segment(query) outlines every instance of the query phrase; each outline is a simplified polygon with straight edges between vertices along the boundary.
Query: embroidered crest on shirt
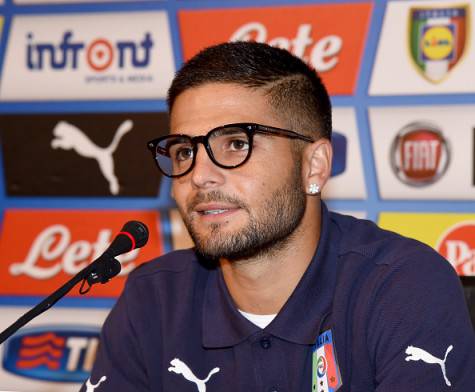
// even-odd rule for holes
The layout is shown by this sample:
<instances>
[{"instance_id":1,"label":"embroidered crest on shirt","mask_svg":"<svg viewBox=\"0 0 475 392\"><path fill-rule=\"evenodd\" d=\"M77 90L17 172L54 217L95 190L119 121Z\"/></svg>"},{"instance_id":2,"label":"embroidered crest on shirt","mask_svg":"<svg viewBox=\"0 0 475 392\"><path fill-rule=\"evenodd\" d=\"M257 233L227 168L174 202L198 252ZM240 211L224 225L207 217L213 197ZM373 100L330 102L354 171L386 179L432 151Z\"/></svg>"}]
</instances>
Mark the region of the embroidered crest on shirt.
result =
<instances>
[{"instance_id":1,"label":"embroidered crest on shirt","mask_svg":"<svg viewBox=\"0 0 475 392\"><path fill-rule=\"evenodd\" d=\"M185 379L196 384L198 392L206 392L206 384L210 379L212 375L219 372L220 368L216 367L211 370L206 378L202 380L197 378L186 364L178 358L175 358L169 362L172 366L168 368L168 372L173 372L177 374L181 374Z\"/></svg>"},{"instance_id":2,"label":"embroidered crest on shirt","mask_svg":"<svg viewBox=\"0 0 475 392\"><path fill-rule=\"evenodd\" d=\"M342 380L338 364L334 342L331 330L327 330L318 336L317 344L314 346L312 360L312 391L319 392L336 392L342 385Z\"/></svg>"},{"instance_id":3,"label":"embroidered crest on shirt","mask_svg":"<svg viewBox=\"0 0 475 392\"><path fill-rule=\"evenodd\" d=\"M440 365L443 377L447 386L451 386L451 382L449 380L446 375L446 362L448 354L452 351L454 345L450 345L447 349L443 360L436 357L424 350L420 348L412 346L408 346L405 352L408 356L405 359L405 361L417 361L421 360L428 364L436 364Z\"/></svg>"},{"instance_id":4,"label":"embroidered crest on shirt","mask_svg":"<svg viewBox=\"0 0 475 392\"><path fill-rule=\"evenodd\" d=\"M89 378L86 382L86 392L94 392L96 388L98 388L102 382L106 381L107 379L107 377L106 376L102 376L96 384L92 384L91 382L91 378Z\"/></svg>"}]
</instances>

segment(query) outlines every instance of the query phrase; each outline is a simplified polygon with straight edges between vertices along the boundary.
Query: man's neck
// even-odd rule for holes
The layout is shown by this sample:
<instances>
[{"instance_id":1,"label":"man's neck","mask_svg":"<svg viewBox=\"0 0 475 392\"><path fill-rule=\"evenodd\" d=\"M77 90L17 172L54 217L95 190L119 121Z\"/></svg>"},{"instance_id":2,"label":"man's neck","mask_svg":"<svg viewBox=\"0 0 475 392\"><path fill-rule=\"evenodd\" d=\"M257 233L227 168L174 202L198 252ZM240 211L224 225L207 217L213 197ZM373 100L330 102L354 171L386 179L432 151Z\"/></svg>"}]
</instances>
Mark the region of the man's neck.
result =
<instances>
[{"instance_id":1,"label":"man's neck","mask_svg":"<svg viewBox=\"0 0 475 392\"><path fill-rule=\"evenodd\" d=\"M313 219L309 219L309 211L307 211L301 223L288 243L284 246L258 256L244 260L236 261L221 259L220 264L227 287L237 307L243 311L256 314L275 314L279 312L298 284L311 261L317 247L320 234L320 207L317 213L313 214Z\"/></svg>"}]
</instances>

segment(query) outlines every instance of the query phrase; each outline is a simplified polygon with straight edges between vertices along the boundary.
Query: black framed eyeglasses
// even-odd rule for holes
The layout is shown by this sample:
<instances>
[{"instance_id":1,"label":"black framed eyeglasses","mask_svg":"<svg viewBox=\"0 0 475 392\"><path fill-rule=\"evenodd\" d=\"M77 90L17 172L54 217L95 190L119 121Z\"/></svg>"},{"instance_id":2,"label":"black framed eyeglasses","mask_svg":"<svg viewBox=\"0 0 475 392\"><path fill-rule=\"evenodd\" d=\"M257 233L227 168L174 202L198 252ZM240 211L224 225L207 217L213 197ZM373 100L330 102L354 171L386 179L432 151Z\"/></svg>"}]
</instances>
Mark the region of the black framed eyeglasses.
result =
<instances>
[{"instance_id":1,"label":"black framed eyeglasses","mask_svg":"<svg viewBox=\"0 0 475 392\"><path fill-rule=\"evenodd\" d=\"M188 135L174 134L165 136L149 141L147 145L160 171L167 177L175 178L186 175L193 169L199 143L203 144L208 155L212 162L219 167L229 169L237 168L247 162L251 155L253 144L253 137L257 133L302 140L313 144L313 139L293 131L252 123L235 123L221 126L210 130L206 135L192 137Z\"/></svg>"}]
</instances>

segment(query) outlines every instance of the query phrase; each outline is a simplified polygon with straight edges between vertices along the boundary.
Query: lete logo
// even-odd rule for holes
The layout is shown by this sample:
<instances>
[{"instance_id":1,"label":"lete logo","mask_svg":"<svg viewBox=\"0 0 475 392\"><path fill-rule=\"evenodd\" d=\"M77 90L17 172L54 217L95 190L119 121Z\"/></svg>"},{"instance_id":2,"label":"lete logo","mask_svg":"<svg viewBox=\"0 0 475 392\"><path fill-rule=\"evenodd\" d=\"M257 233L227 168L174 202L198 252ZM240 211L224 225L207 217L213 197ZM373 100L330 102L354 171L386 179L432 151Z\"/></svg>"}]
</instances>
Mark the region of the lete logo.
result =
<instances>
[{"instance_id":1,"label":"lete logo","mask_svg":"<svg viewBox=\"0 0 475 392\"><path fill-rule=\"evenodd\" d=\"M343 42L341 37L336 35L328 35L315 42L312 38L312 24L300 24L297 28L297 32L295 37L291 39L281 37L269 38L267 29L264 24L257 22L252 22L244 25L237 29L228 40L233 41L254 41L262 43L267 43L270 45L291 51L295 55L303 59L315 68L319 72L324 72L332 69L338 64L338 54L342 48ZM305 56L305 52L310 48L309 56Z\"/></svg>"},{"instance_id":2,"label":"lete logo","mask_svg":"<svg viewBox=\"0 0 475 392\"><path fill-rule=\"evenodd\" d=\"M24 274L36 279L48 279L54 277L62 270L70 275L74 275L87 266L89 259L93 260L99 257L111 242L111 230L104 229L99 231L96 242L92 243L83 240L74 242L71 241L71 234L69 230L66 226L58 224L48 227L39 234L33 243L24 261L10 265L10 273L14 276ZM125 275L132 271L135 267L134 263L130 263L138 256L139 249L135 249L127 254L119 256L118 259L122 261L123 267L119 275ZM58 262L47 267L39 265L40 260L52 261L57 260Z\"/></svg>"},{"instance_id":3,"label":"lete logo","mask_svg":"<svg viewBox=\"0 0 475 392\"><path fill-rule=\"evenodd\" d=\"M118 257L122 264L121 274L106 285L97 285L89 294L95 297L115 297L122 291L126 274L130 273L136 266L163 253L164 244L161 232L160 217L158 211L138 210L42 210L26 209L22 210L5 210L3 227L0 239L0 295L48 295L54 287L58 287L103 253L112 239L127 220L138 220L143 222L149 227L150 235L147 246ZM70 295L75 296L80 295L74 290Z\"/></svg>"},{"instance_id":4,"label":"lete logo","mask_svg":"<svg viewBox=\"0 0 475 392\"><path fill-rule=\"evenodd\" d=\"M372 6L370 2L356 4L329 4L263 7L205 10L179 10L180 27L183 45L184 57L188 59L205 47L221 42L232 41L255 41L269 44L289 51L320 72L331 94L351 94L356 80Z\"/></svg>"},{"instance_id":5,"label":"lete logo","mask_svg":"<svg viewBox=\"0 0 475 392\"><path fill-rule=\"evenodd\" d=\"M456 270L459 275L466 276L471 276L475 275L475 221L467 221L465 222L461 222L450 228L440 237L436 246L436 250L449 261Z\"/></svg>"},{"instance_id":6,"label":"lete logo","mask_svg":"<svg viewBox=\"0 0 475 392\"><path fill-rule=\"evenodd\" d=\"M20 331L7 341L3 357L3 368L11 373L32 379L59 382L83 382L88 376L92 368L95 358L99 341L100 327L67 327L45 326L40 328L28 328Z\"/></svg>"}]
</instances>

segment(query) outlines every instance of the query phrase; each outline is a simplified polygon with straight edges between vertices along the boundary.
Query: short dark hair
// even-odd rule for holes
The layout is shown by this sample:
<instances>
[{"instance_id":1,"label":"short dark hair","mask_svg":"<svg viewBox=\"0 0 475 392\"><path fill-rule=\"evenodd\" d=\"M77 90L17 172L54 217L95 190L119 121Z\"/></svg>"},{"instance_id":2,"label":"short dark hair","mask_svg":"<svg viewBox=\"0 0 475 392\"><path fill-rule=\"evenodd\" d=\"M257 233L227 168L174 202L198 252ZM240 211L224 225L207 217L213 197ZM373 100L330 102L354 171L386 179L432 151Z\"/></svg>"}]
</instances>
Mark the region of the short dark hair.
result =
<instances>
[{"instance_id":1,"label":"short dark hair","mask_svg":"<svg viewBox=\"0 0 475 392\"><path fill-rule=\"evenodd\" d=\"M332 123L330 99L324 85L315 70L311 68L300 59L285 50L273 47L266 44L253 42L234 42L220 44L206 48L187 61L177 73L168 92L168 106L171 113L176 98L186 90L209 83L235 83L249 88L263 90L268 97L269 103L281 119L285 121L292 130L314 137L331 139Z\"/></svg>"}]
</instances>

